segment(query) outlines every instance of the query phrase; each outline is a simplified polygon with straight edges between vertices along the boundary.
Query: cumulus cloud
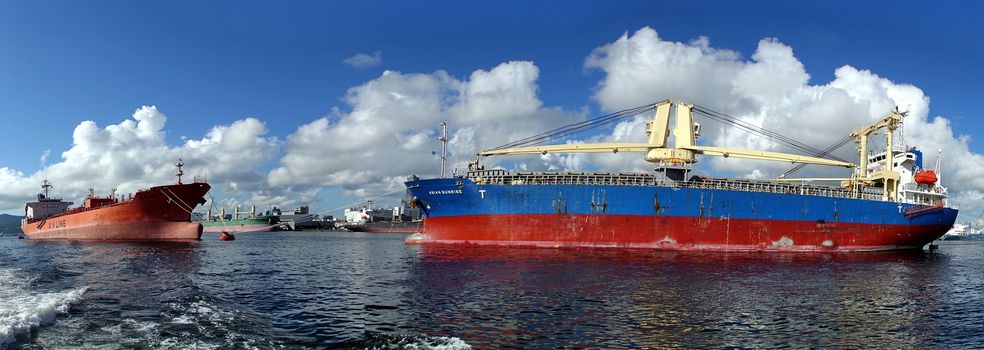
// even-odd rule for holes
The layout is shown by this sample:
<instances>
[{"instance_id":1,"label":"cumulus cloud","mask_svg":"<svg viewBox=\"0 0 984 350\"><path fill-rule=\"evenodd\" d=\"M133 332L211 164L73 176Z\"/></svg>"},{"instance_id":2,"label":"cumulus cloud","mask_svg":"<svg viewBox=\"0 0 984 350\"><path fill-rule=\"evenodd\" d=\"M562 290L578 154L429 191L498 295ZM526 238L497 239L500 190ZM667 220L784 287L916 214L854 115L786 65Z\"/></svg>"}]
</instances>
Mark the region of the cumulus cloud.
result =
<instances>
[{"instance_id":1,"label":"cumulus cloud","mask_svg":"<svg viewBox=\"0 0 984 350\"><path fill-rule=\"evenodd\" d=\"M43 151L39 160L39 164L43 167L47 162L48 158L50 155L51 150L49 149L47 149Z\"/></svg>"},{"instance_id":2,"label":"cumulus cloud","mask_svg":"<svg viewBox=\"0 0 984 350\"><path fill-rule=\"evenodd\" d=\"M42 170L32 174L0 167L0 208L18 208L35 193L42 178L51 179L66 198L80 198L90 186L104 192L115 187L125 192L173 180L173 161L183 156L188 174L202 174L232 197L224 199L226 204L288 207L313 202L321 188L336 187L344 194L360 198L384 192L400 190L407 175L436 176L439 172L438 124L446 120L450 124L449 168L462 170L478 151L584 119L587 112L547 106L538 97L540 69L530 61L513 61L474 71L466 77L455 77L442 70L430 73L384 72L378 77L348 90L340 106L323 117L301 125L282 142L268 135L264 123L251 117L211 128L201 139L186 138L177 146L168 145L164 136L167 117L153 106L138 109L121 123L101 127L90 121L81 122L75 129L71 148L61 154L59 162L48 164L47 151L41 156ZM828 83L816 83L789 46L773 38L762 39L749 58L735 51L713 47L709 38L701 37L688 42L664 41L654 29L644 28L594 49L584 62L585 70L602 72L592 97L605 113L672 98L698 104L823 149L855 128L881 118L895 105L910 112L904 123L902 141L925 150L927 167L935 162L937 149L943 149L942 179L951 189L952 202L969 206L984 197L984 157L970 150L971 137L955 133L946 117L930 115L929 98L917 87L885 78L873 72L846 65L836 69ZM640 153L530 156L486 160L487 167L501 166L530 170L588 170L649 171L652 165L643 161ZM772 178L789 168L790 164L704 157L699 170L724 175L753 178ZM780 144L704 120L700 144L791 152ZM609 131L565 142L645 142L645 124L650 114L624 120ZM355 55L344 62L355 67L379 66L382 54L378 53ZM846 170L811 166L798 175L846 175ZM857 159L854 148L846 145L835 155L850 160ZM282 149L284 155L271 171L261 171Z\"/></svg>"},{"instance_id":3,"label":"cumulus cloud","mask_svg":"<svg viewBox=\"0 0 984 350\"><path fill-rule=\"evenodd\" d=\"M439 173L439 159L433 153L439 149L437 124L446 120L451 127L449 147L450 167L462 169L478 150L498 145L530 134L583 119L583 114L545 106L537 96L539 70L531 61L514 61L501 64L489 70L476 70L467 79L459 80L442 71L426 74L407 74L388 70L377 78L349 90L343 101L350 107L347 111L335 110L333 114L302 125L286 139L286 153L279 167L269 173L270 186L300 185L339 186L349 194L360 196L402 188L402 181L409 175L433 176ZM528 156L526 166L545 167L545 162Z\"/></svg>"},{"instance_id":4,"label":"cumulus cloud","mask_svg":"<svg viewBox=\"0 0 984 350\"><path fill-rule=\"evenodd\" d=\"M184 159L186 174L207 176L212 184L222 186L228 193L237 194L243 192L256 191L265 186L265 176L256 169L260 164L269 162L277 151L278 144L275 138L266 137L267 130L264 124L255 118L238 120L228 125L214 126L202 139L190 139L178 146L168 146L164 128L168 117L154 106L143 106L135 111L131 117L117 124L101 127L92 121L83 121L74 129L72 146L61 154L61 161L46 166L32 175L4 167L0 171L0 208L7 210L19 208L37 193L42 179L48 179L55 185L56 193L76 202L87 193L90 186L102 194L116 187L119 193L134 192L138 189L174 181L174 165L179 157Z\"/></svg>"},{"instance_id":5,"label":"cumulus cloud","mask_svg":"<svg viewBox=\"0 0 984 350\"><path fill-rule=\"evenodd\" d=\"M818 148L824 148L857 127L882 118L895 106L910 112L903 125L902 139L908 146L917 146L926 152L927 166L934 162L936 150L943 149L943 181L954 193L954 201L960 204L962 198L976 198L984 188L984 157L969 150L970 136L955 134L947 119L940 116L930 117L928 97L918 88L910 84L898 83L866 70L846 65L835 70L833 80L825 84L811 84L809 75L790 47L773 38L762 39L750 59L743 59L737 52L711 47L709 39L702 37L688 43L668 41L660 38L655 30L646 27L595 49L585 61L585 69L602 71L604 75L596 87L594 98L605 111L612 111L669 98L679 99L725 113L757 126L777 131ZM777 143L705 121L700 143L754 149L789 151ZM728 172L738 176L760 178L774 177L789 168L790 164L704 157L703 162L710 161L710 170ZM645 117L620 124L605 140L643 141ZM647 166L638 155L621 155L617 157L593 158L596 162L606 162L630 168ZM847 175L847 171L813 166L807 169L815 175ZM845 146L836 154L842 158L857 160L855 147Z\"/></svg>"},{"instance_id":6,"label":"cumulus cloud","mask_svg":"<svg viewBox=\"0 0 984 350\"><path fill-rule=\"evenodd\" d=\"M344 59L343 63L356 68L366 68L380 65L382 62L382 55L380 51L377 51L372 54L359 53L351 57Z\"/></svg>"}]
</instances>

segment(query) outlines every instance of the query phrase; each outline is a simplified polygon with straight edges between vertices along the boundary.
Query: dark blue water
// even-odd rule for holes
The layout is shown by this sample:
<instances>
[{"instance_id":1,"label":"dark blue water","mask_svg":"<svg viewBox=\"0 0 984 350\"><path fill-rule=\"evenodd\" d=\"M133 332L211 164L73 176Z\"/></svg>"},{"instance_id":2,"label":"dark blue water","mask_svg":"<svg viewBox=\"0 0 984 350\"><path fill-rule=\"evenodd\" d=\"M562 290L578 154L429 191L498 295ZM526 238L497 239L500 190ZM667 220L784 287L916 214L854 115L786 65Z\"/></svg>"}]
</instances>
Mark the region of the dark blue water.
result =
<instances>
[{"instance_id":1,"label":"dark blue water","mask_svg":"<svg viewBox=\"0 0 984 350\"><path fill-rule=\"evenodd\" d=\"M183 244L141 244L43 243L0 236L0 348L25 349L72 348L203 348L338 348L417 349L517 348L709 348L732 347L767 348L981 348L984 343L984 242L945 242L936 253L822 254L739 254L405 246L402 235L343 233L240 234L235 242L222 242L208 233L202 242Z\"/></svg>"}]
</instances>

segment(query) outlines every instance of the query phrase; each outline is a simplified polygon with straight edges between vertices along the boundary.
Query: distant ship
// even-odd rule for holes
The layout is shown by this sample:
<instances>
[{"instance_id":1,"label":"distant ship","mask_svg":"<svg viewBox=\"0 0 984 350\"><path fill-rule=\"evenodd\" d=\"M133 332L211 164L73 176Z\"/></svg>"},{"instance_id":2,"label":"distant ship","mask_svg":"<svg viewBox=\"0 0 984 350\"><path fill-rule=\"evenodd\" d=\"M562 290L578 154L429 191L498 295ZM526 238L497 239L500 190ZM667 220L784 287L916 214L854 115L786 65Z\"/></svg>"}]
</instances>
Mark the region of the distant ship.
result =
<instances>
[{"instance_id":1,"label":"distant ship","mask_svg":"<svg viewBox=\"0 0 984 350\"><path fill-rule=\"evenodd\" d=\"M25 235L32 240L124 241L192 241L200 239L203 229L201 223L191 222L191 214L196 206L205 203L204 195L210 190L210 185L203 179L195 178L192 183L185 184L181 182L183 162L178 161L177 184L158 186L138 191L135 195L118 198L114 193L109 196L96 196L91 190L81 207L69 209L73 203L50 197L48 191L53 186L46 180L42 182L42 193L38 194L38 200L25 204L25 216L20 225Z\"/></svg>"},{"instance_id":2,"label":"distant ship","mask_svg":"<svg viewBox=\"0 0 984 350\"><path fill-rule=\"evenodd\" d=\"M963 223L955 223L952 228L943 235L942 239L947 241L958 240L984 240L984 231L979 227L970 227L970 225Z\"/></svg>"},{"instance_id":3,"label":"distant ship","mask_svg":"<svg viewBox=\"0 0 984 350\"><path fill-rule=\"evenodd\" d=\"M384 233L414 233L419 231L422 225L422 221L416 220L418 221L389 221L379 222L357 223L343 225L344 228L350 231L357 232Z\"/></svg>"},{"instance_id":4,"label":"distant ship","mask_svg":"<svg viewBox=\"0 0 984 350\"><path fill-rule=\"evenodd\" d=\"M204 221L201 222L204 232L222 232L224 231L237 233L242 232L269 232L279 230L280 222L278 217L270 216L259 216L261 217L243 219Z\"/></svg>"},{"instance_id":5,"label":"distant ship","mask_svg":"<svg viewBox=\"0 0 984 350\"><path fill-rule=\"evenodd\" d=\"M421 231L408 237L406 243L551 247L635 248L674 250L814 251L864 251L918 249L939 238L954 224L958 210L947 206L947 190L939 182L939 156L935 171L922 169L922 153L892 138L906 114L895 109L875 123L861 127L823 151L788 137L696 105L667 100L558 128L479 153L465 175L443 177L428 179L413 178L405 184L425 216ZM501 155L542 155L562 153L609 153L640 152L655 168L648 173L517 172L495 169L485 170L480 163L482 157ZM698 155L762 160L841 167L852 170L849 176L834 178L753 180L692 175ZM772 141L810 154L805 155L701 145L696 144L701 125L694 122L692 112L760 136ZM595 127L631 120L644 112L655 112L645 128L649 141L640 143L587 143L545 144ZM859 165L830 156L832 151L854 140L858 145ZM879 152L869 153L869 137L877 133L885 135L886 142ZM834 182L840 185L817 185L812 182Z\"/></svg>"},{"instance_id":6,"label":"distant ship","mask_svg":"<svg viewBox=\"0 0 984 350\"><path fill-rule=\"evenodd\" d=\"M204 232L232 232L236 233L243 232L269 232L278 230L282 224L279 216L270 215L262 216L257 216L255 206L253 206L251 211L245 212L240 212L238 207L236 207L235 214L227 219L224 208L217 217L213 217L211 209L209 209L204 220L201 221ZM240 218L240 214L247 214L247 218Z\"/></svg>"},{"instance_id":7,"label":"distant ship","mask_svg":"<svg viewBox=\"0 0 984 350\"><path fill-rule=\"evenodd\" d=\"M401 205L392 209L372 209L372 199L367 200L368 206L346 209L344 213L346 222L347 223L341 226L350 231L357 232L386 233L414 233L419 231L422 226L422 220L420 219L421 211L409 204L406 200L402 201Z\"/></svg>"}]
</instances>

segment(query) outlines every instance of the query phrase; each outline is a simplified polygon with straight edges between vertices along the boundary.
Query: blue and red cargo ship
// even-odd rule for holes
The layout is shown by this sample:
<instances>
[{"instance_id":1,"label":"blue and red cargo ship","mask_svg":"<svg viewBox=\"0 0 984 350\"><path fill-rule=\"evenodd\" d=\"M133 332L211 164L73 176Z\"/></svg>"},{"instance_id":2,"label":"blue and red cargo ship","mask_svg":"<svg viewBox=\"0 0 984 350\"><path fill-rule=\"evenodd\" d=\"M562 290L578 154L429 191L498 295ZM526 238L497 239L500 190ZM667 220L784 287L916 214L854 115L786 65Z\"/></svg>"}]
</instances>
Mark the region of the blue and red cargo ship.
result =
<instances>
[{"instance_id":1,"label":"blue and red cargo ship","mask_svg":"<svg viewBox=\"0 0 984 350\"><path fill-rule=\"evenodd\" d=\"M655 115L648 128L650 142L641 144L575 144L548 146L509 145L479 155L564 153L571 152L647 152L646 160L657 164L654 174L602 173L530 173L483 169L475 163L465 175L450 178L412 179L405 184L426 217L421 231L407 238L410 244L454 244L559 247L643 248L673 250L816 251L864 251L919 249L943 235L954 223L958 210L946 206L946 189L940 185L936 172L923 170L920 151L893 143L889 135L885 152L867 153L867 135L884 128L890 135L901 126L902 113L894 111L877 123L857 129L851 135L860 145L860 165L825 158L694 145L700 127L691 119L695 106L667 101L652 105ZM853 168L851 177L841 179L751 180L689 176L694 154L734 156ZM666 147L669 131L669 110L676 105L675 147ZM840 186L813 184L825 181L840 181Z\"/></svg>"}]
</instances>

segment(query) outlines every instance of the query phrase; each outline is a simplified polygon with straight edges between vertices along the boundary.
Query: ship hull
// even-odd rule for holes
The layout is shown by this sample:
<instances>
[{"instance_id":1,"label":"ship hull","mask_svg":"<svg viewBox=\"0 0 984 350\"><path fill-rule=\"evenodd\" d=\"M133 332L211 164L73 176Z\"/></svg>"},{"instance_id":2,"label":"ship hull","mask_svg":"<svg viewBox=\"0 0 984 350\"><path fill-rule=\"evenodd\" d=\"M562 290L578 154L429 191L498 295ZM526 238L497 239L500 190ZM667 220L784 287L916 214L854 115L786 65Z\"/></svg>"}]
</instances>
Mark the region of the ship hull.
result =
<instances>
[{"instance_id":1,"label":"ship hull","mask_svg":"<svg viewBox=\"0 0 984 350\"><path fill-rule=\"evenodd\" d=\"M38 231L24 234L31 240L61 240L84 241L193 241L200 240L202 232L202 227L199 223L191 222L145 221L135 221L133 222L120 222L108 224L82 225L70 228Z\"/></svg>"},{"instance_id":2,"label":"ship hull","mask_svg":"<svg viewBox=\"0 0 984 350\"><path fill-rule=\"evenodd\" d=\"M420 232L407 238L407 242L413 244L458 244L538 247L625 248L675 250L795 251L869 251L919 249L943 235L953 224L958 211L948 208L936 208L891 202L794 194L651 186L585 185L477 185L467 179L420 180L408 182L408 187L427 217Z\"/></svg>"},{"instance_id":3,"label":"ship hull","mask_svg":"<svg viewBox=\"0 0 984 350\"><path fill-rule=\"evenodd\" d=\"M190 212L199 204L204 202L203 198L210 188L209 184L201 183L160 186L138 192L131 200L95 208L77 209L49 218L38 220L30 220L22 224L21 229L29 239L36 240L109 241L191 241L200 240L203 229L200 223L190 221Z\"/></svg>"}]
</instances>

